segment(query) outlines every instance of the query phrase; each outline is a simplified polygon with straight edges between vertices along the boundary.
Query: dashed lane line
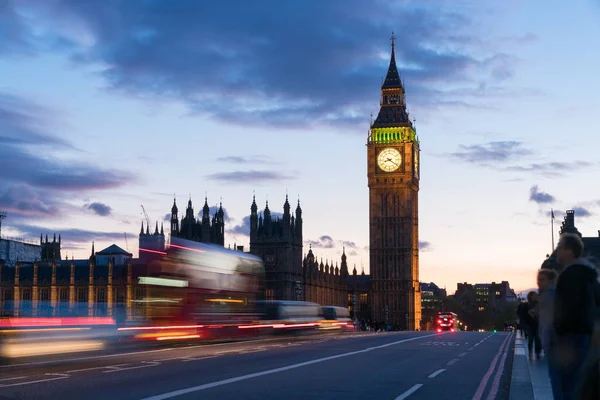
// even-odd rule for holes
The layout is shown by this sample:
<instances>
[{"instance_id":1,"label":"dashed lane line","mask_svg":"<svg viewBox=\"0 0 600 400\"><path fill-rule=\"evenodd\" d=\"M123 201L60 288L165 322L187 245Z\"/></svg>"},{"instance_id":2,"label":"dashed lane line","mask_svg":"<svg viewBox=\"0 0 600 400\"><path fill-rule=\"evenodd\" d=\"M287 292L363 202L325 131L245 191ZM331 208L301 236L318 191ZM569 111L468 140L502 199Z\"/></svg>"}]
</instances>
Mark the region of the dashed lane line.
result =
<instances>
[{"instance_id":1,"label":"dashed lane line","mask_svg":"<svg viewBox=\"0 0 600 400\"><path fill-rule=\"evenodd\" d=\"M395 400L403 400L407 398L414 393L424 385L422 384L417 384L405 392L395 398Z\"/></svg>"},{"instance_id":2,"label":"dashed lane line","mask_svg":"<svg viewBox=\"0 0 600 400\"><path fill-rule=\"evenodd\" d=\"M428 376L428 378L432 379L433 378L434 378L442 373L446 371L446 369L440 369L436 371Z\"/></svg>"},{"instance_id":3,"label":"dashed lane line","mask_svg":"<svg viewBox=\"0 0 600 400\"><path fill-rule=\"evenodd\" d=\"M364 349L336 355L315 359L304 362L249 374L209 383L169 392L145 398L144 400L163 400L220 386L228 385L237 382L286 371L335 359L361 354L404 343L435 336L439 336L439 334L418 336ZM415 385L414 390L418 390L422 385ZM405 399L402 394L396 399Z\"/></svg>"}]
</instances>

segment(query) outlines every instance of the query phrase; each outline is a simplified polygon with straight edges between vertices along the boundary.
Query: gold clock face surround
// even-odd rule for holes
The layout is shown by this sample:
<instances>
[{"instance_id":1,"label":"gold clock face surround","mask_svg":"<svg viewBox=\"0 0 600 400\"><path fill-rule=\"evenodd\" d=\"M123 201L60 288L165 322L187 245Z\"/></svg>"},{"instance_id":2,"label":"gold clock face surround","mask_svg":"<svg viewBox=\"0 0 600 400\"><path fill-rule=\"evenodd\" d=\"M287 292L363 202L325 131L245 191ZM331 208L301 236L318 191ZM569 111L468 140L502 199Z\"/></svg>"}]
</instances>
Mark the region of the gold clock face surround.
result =
<instances>
[{"instance_id":1,"label":"gold clock face surround","mask_svg":"<svg viewBox=\"0 0 600 400\"><path fill-rule=\"evenodd\" d=\"M401 165L402 159L401 153L397 149L391 148L386 148L379 152L377 159L377 163L380 169L385 172L391 172L395 171L399 169Z\"/></svg>"}]
</instances>

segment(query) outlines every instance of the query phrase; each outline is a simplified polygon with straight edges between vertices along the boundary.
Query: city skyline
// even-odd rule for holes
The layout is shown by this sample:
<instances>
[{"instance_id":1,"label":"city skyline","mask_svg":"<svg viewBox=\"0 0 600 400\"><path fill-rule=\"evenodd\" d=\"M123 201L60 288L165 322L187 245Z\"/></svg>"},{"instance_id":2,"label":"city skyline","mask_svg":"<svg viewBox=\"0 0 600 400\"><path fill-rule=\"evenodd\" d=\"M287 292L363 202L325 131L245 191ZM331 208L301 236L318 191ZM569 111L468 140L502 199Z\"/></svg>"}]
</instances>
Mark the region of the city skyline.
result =
<instances>
[{"instance_id":1,"label":"city skyline","mask_svg":"<svg viewBox=\"0 0 600 400\"><path fill-rule=\"evenodd\" d=\"M143 204L152 222L166 222L175 194L181 215L191 194L197 216L207 196L212 213L222 200L226 215L225 245L248 245L247 228L253 194L261 210L268 199L271 212L282 214L286 193L294 206L299 197L304 221L304 254L310 243L316 256L338 262L345 245L349 268L368 273L368 204L366 144L370 116L379 110L379 90L389 62L391 32L395 31L397 62L405 85L408 108L421 142L420 241L420 282L433 282L453 292L458 282L487 282L508 280L516 291L535 286L535 272L551 249L550 208L556 213L555 238L565 209L576 209L576 224L583 236L597 236L600 189L589 184L598 168L594 150L600 142L593 132L599 100L592 95L600 85L594 78L600 58L572 45L600 33L600 7L591 1L548 8L541 1L515 2L482 5L468 1L424 5L350 2L342 14L336 3L278 4L259 11L241 2L237 8L189 2L186 7L160 3L98 3L86 8L61 1L45 4L10 2L0 23L0 30L9 40L0 42L0 209L8 212L1 232L36 239L41 234L61 233L66 252L78 258L88 258L93 240L98 250L114 243L136 254ZM567 19L579 23L557 32Z\"/></svg>"}]
</instances>

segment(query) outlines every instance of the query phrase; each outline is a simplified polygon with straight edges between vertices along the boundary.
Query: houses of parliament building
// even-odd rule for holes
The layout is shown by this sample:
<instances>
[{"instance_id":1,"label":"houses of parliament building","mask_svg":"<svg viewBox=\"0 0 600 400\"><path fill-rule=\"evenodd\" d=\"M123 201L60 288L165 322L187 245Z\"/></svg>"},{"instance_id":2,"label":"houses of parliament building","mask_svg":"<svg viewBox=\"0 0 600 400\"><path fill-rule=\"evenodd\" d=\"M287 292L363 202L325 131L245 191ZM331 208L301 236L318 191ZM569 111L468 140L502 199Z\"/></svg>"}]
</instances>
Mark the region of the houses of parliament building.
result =
<instances>
[{"instance_id":1,"label":"houses of parliament building","mask_svg":"<svg viewBox=\"0 0 600 400\"><path fill-rule=\"evenodd\" d=\"M130 320L144 317L144 309L137 300L143 298L145 287L137 284L139 276L145 276L147 262L142 251L138 258L114 244L101 251L95 251L93 243L89 259L60 259L60 240L40 242L40 258L34 261L9 263L0 260L0 309L4 315L39 315L48 311L39 309L38 304L50 304L52 309L93 316L98 315L118 316ZM356 318L369 319L368 301L370 293L368 275L357 275L356 267L350 275L344 250L339 263L318 261L311 248L303 257L302 224L302 212L299 202L292 217L289 202L286 196L283 217L272 218L268 203L260 214L254 199L251 206L250 227L250 252L261 257L265 265L265 299L313 301L323 305L332 305L350 308ZM175 200L171 209L170 236L224 246L225 223L223 205L211 216L206 198L201 219L196 219L191 198L181 219ZM164 231L164 226L156 224L154 230L142 223L139 238L139 248L161 251L167 247L167 236Z\"/></svg>"},{"instance_id":2,"label":"houses of parliament building","mask_svg":"<svg viewBox=\"0 0 600 400\"><path fill-rule=\"evenodd\" d=\"M366 142L369 201L369 262L371 275L357 274L356 268L350 273L344 249L340 260L318 260L311 247L304 253L302 210L299 201L294 210L286 197L281 218L273 216L268 204L260 211L254 198L250 206L250 252L262 258L265 266L265 299L313 301L323 305L349 307L354 317L399 329L418 330L421 319L421 291L419 281L418 197L420 181L420 143L414 126L407 111L404 87L397 69L392 36L391 57L386 77L381 87L380 109L375 121L371 124ZM140 311L135 300L140 298L143 288L137 285L137 277L144 273L146 261L142 254L135 260L131 254L115 245L96 253L93 246L88 260L61 260L60 255L60 236L57 243L41 243L38 257L31 256L38 249L28 246L29 262L10 263L0 262L0 303L4 310L9 302L12 309L19 310L19 303L49 300L53 305L73 309L78 307L91 315L102 312L111 315L119 307L125 310L127 318L135 318ZM171 210L169 236L225 246L225 220L222 205L212 215L206 198L201 216L197 218L190 198L184 214L181 218L175 200ZM148 221L144 230L143 223L139 236L140 248L164 250L166 243L165 228L157 223L152 233Z\"/></svg>"}]
</instances>

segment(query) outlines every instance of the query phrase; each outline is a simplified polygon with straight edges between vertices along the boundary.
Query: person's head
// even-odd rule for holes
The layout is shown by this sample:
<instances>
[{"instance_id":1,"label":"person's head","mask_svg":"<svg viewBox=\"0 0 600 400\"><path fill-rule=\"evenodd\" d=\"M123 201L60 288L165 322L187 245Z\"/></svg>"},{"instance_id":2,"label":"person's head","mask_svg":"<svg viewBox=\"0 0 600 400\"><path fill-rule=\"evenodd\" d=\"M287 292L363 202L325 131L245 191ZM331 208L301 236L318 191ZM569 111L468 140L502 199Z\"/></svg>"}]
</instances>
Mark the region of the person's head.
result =
<instances>
[{"instance_id":1,"label":"person's head","mask_svg":"<svg viewBox=\"0 0 600 400\"><path fill-rule=\"evenodd\" d=\"M556 249L557 262L563 266L569 265L575 260L581 257L583 254L584 247L583 242L580 237L576 234L566 233L561 236L558 245Z\"/></svg>"},{"instance_id":2,"label":"person's head","mask_svg":"<svg viewBox=\"0 0 600 400\"><path fill-rule=\"evenodd\" d=\"M551 269L541 269L538 273L537 279L537 283L539 290L545 290L550 285L555 283L557 275L555 271Z\"/></svg>"},{"instance_id":3,"label":"person's head","mask_svg":"<svg viewBox=\"0 0 600 400\"><path fill-rule=\"evenodd\" d=\"M532 302L537 300L537 292L533 291L531 291L527 294L527 298L528 302Z\"/></svg>"}]
</instances>

